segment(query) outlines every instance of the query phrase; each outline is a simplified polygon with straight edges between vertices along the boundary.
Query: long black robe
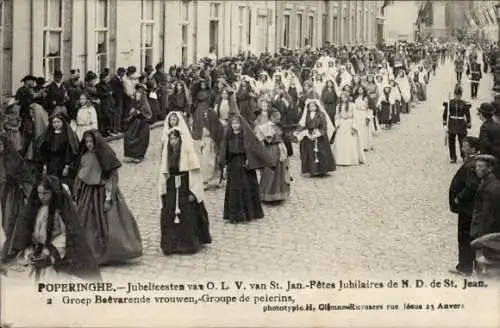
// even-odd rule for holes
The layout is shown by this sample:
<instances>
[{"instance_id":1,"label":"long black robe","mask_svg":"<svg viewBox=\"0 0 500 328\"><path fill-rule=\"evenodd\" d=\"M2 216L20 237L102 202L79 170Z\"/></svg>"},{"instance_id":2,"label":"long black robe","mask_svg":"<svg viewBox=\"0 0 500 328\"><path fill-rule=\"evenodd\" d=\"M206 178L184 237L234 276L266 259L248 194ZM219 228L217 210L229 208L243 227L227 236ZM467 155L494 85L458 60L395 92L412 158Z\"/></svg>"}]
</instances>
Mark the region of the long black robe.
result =
<instances>
[{"instance_id":1,"label":"long black robe","mask_svg":"<svg viewBox=\"0 0 500 328\"><path fill-rule=\"evenodd\" d=\"M139 160L143 160L149 146L150 134L149 120L152 118L152 113L146 94L142 92L139 100L134 102L134 107L137 111L130 121L130 124L124 137L124 156Z\"/></svg>"},{"instance_id":2,"label":"long black robe","mask_svg":"<svg viewBox=\"0 0 500 328\"><path fill-rule=\"evenodd\" d=\"M167 145L169 154L168 160L169 170L169 176L166 182L166 194L162 196L162 204L160 224L161 230L161 239L160 244L162 251L165 255L176 254L192 254L198 252L204 244L210 244L212 240L209 230L209 224L208 215L204 203L199 201L189 188L190 184L190 180L189 172L179 172L180 150L175 151L171 145ZM175 180L180 178L181 183L177 194ZM177 202L181 213L176 213L176 202Z\"/></svg>"},{"instance_id":3,"label":"long black robe","mask_svg":"<svg viewBox=\"0 0 500 328\"><path fill-rule=\"evenodd\" d=\"M227 179L224 204L224 211L223 218L233 223L263 218L264 214L261 203L259 187L256 170L266 167L274 167L272 159L262 144L257 139L246 120L239 115L241 129L238 134L233 132L231 125L228 125L224 139L222 143L220 154L220 163L227 166Z\"/></svg>"}]
</instances>

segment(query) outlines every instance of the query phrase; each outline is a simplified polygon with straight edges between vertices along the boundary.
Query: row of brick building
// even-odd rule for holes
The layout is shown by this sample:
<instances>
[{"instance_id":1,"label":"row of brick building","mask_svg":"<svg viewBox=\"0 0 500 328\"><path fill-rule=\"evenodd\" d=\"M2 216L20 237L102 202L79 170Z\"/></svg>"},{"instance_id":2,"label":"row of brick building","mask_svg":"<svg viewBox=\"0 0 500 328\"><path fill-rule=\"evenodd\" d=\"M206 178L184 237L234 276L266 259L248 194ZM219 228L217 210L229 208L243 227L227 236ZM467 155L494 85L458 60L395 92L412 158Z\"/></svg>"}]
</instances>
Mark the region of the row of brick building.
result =
<instances>
[{"instance_id":1,"label":"row of brick building","mask_svg":"<svg viewBox=\"0 0 500 328\"><path fill-rule=\"evenodd\" d=\"M215 47L218 57L235 55L241 51L273 52L282 47L294 49L309 45L317 47L328 41L340 44L375 44L383 21L381 16L383 1L258 1L162 0L2 0L0 4L0 40L3 49L0 53L0 88L3 94L8 94L18 87L20 78L28 73L50 79L54 69L60 69L67 74L71 68L78 68L84 72L88 70L99 72L108 67L113 70L120 66L134 65L140 68L163 61L168 65L188 65L208 55L210 48Z\"/></svg>"}]
</instances>

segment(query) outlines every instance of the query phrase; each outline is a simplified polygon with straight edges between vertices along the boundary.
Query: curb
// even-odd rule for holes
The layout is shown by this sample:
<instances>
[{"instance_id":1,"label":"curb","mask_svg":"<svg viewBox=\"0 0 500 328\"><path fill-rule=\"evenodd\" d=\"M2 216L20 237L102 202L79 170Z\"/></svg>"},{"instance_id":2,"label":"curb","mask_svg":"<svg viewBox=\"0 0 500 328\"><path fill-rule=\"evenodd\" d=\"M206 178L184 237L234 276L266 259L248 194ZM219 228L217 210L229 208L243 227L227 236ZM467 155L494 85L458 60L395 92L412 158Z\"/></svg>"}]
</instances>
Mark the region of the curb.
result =
<instances>
[{"instance_id":1,"label":"curb","mask_svg":"<svg viewBox=\"0 0 500 328\"><path fill-rule=\"evenodd\" d=\"M119 134L112 136L110 136L103 139L107 142L109 142L116 141L121 139L124 137L124 133L119 133ZM158 121L160 122L156 122L150 125L150 130L157 129L155 128L161 127L165 124L164 123L163 121Z\"/></svg>"}]
</instances>

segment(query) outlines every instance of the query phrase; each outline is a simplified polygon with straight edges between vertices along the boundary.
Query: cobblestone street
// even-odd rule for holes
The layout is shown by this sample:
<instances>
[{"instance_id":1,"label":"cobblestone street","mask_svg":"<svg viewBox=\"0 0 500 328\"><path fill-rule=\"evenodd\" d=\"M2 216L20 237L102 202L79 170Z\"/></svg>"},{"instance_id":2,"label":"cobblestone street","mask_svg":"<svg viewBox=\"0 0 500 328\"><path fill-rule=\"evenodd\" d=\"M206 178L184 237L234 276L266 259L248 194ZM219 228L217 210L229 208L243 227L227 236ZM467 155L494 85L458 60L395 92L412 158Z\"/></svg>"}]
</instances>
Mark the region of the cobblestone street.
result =
<instances>
[{"instance_id":1,"label":"cobblestone street","mask_svg":"<svg viewBox=\"0 0 500 328\"><path fill-rule=\"evenodd\" d=\"M120 171L120 187L139 223L146 255L137 264L103 268L105 279L131 275L142 278L189 277L193 279L213 273L247 274L269 272L281 273L325 271L340 274L354 270L360 273L375 273L393 272L413 274L424 273L434 274L443 273L455 264L456 244L456 219L447 209L447 192L450 179L458 166L449 164L441 122L442 102L446 100L454 82L453 66L449 63L441 67L428 86L428 101L419 105L408 115L403 116L402 125L376 135L376 150L368 154L368 164L356 167L341 167L328 178L301 178L298 151L290 163L294 179L290 200L281 206L265 206L265 219L247 224L237 225L226 224L222 219L224 190L206 192L206 205L210 216L213 244L195 256L181 256L163 257L159 251L159 224L160 210L157 193L157 183L161 128L153 130L146 161L136 166L125 164ZM479 98L472 107L473 125L472 133L476 134L480 124L474 110L480 102L490 100L491 75L482 81ZM122 156L122 140L113 142L114 149ZM464 97L469 100L469 86L464 83Z\"/></svg>"},{"instance_id":2,"label":"cobblestone street","mask_svg":"<svg viewBox=\"0 0 500 328\"><path fill-rule=\"evenodd\" d=\"M197 254L190 256L163 256L159 249L160 231L159 227L160 213L157 181L161 148L160 139L162 128L152 130L150 147L145 161L137 165L124 163L120 171L120 187L129 206L137 219L142 236L145 254L138 262L119 266L103 267L103 276L106 280L123 278L158 279L182 278L192 280L219 275L233 275L251 277L268 273L293 275L310 272L330 272L332 276L395 273L414 275L428 274L433 275L444 274L456 263L456 217L449 212L447 202L449 182L459 165L450 165L442 125L442 102L447 100L449 91L453 89L455 79L452 63L448 63L440 67L428 86L428 100L414 108L409 115L403 115L401 124L388 131L379 132L375 139L375 151L368 153L368 164L355 167L339 167L336 172L325 178L305 178L300 175L299 151L295 145L295 155L291 161L291 171L294 178L290 200L280 206L264 206L266 218L245 224L231 225L222 220L224 189L207 192L205 202L210 218L213 243ZM473 125L472 134L476 135L480 124L475 113L478 105L483 101L490 101L492 78L489 74L484 78L479 90L479 98L472 106ZM111 144L123 160L123 140L117 140ZM464 99L470 99L469 85L464 83Z\"/></svg>"}]
</instances>

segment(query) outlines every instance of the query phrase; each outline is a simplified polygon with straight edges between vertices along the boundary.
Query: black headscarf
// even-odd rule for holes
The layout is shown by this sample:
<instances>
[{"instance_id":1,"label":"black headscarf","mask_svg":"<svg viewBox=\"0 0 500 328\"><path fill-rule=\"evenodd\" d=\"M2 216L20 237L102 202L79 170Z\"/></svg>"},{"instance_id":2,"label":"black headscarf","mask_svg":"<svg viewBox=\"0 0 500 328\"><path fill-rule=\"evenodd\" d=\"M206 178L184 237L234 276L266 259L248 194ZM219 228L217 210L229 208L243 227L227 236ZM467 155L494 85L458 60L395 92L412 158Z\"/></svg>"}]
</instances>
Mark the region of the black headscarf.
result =
<instances>
[{"instance_id":1,"label":"black headscarf","mask_svg":"<svg viewBox=\"0 0 500 328\"><path fill-rule=\"evenodd\" d=\"M76 156L78 154L78 150L79 144L77 136L68 123L68 119L66 115L62 112L58 112L50 117L49 121L49 125L44 133L37 142L37 148L38 152L51 147L54 138L55 132L51 121L55 118L59 118L63 122L63 126L61 131L65 139L68 141L69 147L68 151L70 152L69 156L72 157Z\"/></svg>"},{"instance_id":2,"label":"black headscarf","mask_svg":"<svg viewBox=\"0 0 500 328\"><path fill-rule=\"evenodd\" d=\"M259 141L253 132L249 124L241 115L237 114L231 118L229 123L226 127L225 135L221 144L219 161L220 165L225 165L227 161L228 142L232 139L237 138L242 138L246 158L248 162L247 169L252 170L268 167L274 167L272 159L263 145ZM231 127L231 123L234 119L238 119L240 122L240 135L236 135Z\"/></svg>"},{"instance_id":3,"label":"black headscarf","mask_svg":"<svg viewBox=\"0 0 500 328\"><path fill-rule=\"evenodd\" d=\"M54 176L47 176L42 178L40 185L50 190L52 194L49 206L49 213L47 225L47 237L45 245L50 248L52 244L54 228L54 219L56 210L59 210L60 215L64 225L66 237L66 249L64 258L55 260L54 269L59 270L71 275L84 279L95 280L101 279L98 265L86 240L79 216L72 201L71 196L64 188L60 180ZM21 216L16 223L9 247L9 253L18 253L26 249L32 245L32 234L35 226L37 214L39 209L42 205L39 199L37 188L34 188L23 211Z\"/></svg>"},{"instance_id":4,"label":"black headscarf","mask_svg":"<svg viewBox=\"0 0 500 328\"><path fill-rule=\"evenodd\" d=\"M98 130L93 130L86 131L83 135L79 147L77 165L79 169L81 163L81 159L83 155L87 152L87 147L85 143L86 136L92 136L94 143L94 152L96 156L102 171L102 177L105 181L109 178L113 171L114 171L121 167L121 163L118 159L114 151L104 139Z\"/></svg>"},{"instance_id":5,"label":"black headscarf","mask_svg":"<svg viewBox=\"0 0 500 328\"><path fill-rule=\"evenodd\" d=\"M4 152L0 156L3 156L6 175L7 183L17 184L28 183L33 183L32 177L26 164L23 159L14 147L8 135L4 134L0 134L0 141L4 147Z\"/></svg>"}]
</instances>

